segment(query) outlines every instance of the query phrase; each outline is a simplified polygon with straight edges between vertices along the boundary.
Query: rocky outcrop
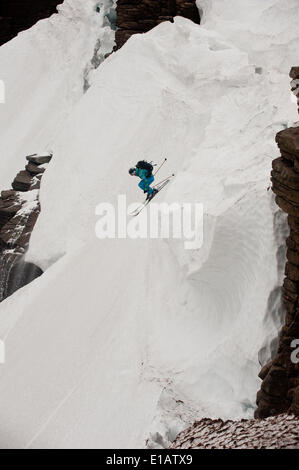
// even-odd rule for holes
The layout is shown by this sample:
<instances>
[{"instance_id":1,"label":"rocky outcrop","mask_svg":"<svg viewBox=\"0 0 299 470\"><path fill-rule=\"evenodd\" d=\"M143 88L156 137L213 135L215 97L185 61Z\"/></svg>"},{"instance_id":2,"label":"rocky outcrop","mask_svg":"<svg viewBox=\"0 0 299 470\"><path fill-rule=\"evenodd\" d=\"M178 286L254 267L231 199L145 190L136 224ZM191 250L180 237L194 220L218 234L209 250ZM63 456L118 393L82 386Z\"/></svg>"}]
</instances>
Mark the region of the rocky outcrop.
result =
<instances>
[{"instance_id":1,"label":"rocky outcrop","mask_svg":"<svg viewBox=\"0 0 299 470\"><path fill-rule=\"evenodd\" d=\"M299 127L293 127L277 133L276 140L282 156L274 160L272 164L271 178L273 191L276 195L276 202L281 209L288 214L288 221L290 233L286 241L287 249L287 261L285 269L285 278L283 286L283 296L286 313L285 323L280 334L278 351L273 360L262 369L259 375L262 380L261 388L257 395L257 402L258 408L255 414L256 417L266 417L287 411L299 415L299 363L294 356L295 346L298 339L297 349L299 345ZM290 75L292 79L291 85L294 92L298 97L299 85L299 67L294 67L291 71Z\"/></svg>"},{"instance_id":2,"label":"rocky outcrop","mask_svg":"<svg viewBox=\"0 0 299 470\"><path fill-rule=\"evenodd\" d=\"M12 189L1 192L0 203L0 301L2 301L14 292L42 274L42 271L36 266L30 263L24 262L24 256L28 248L30 237L37 219L40 212L39 195L40 182L46 166L51 160L51 155L40 156L38 155L32 155L27 157L27 162L26 169L17 175L12 184Z\"/></svg>"},{"instance_id":3,"label":"rocky outcrop","mask_svg":"<svg viewBox=\"0 0 299 470\"><path fill-rule=\"evenodd\" d=\"M220 419L214 420L206 418L194 423L191 427L179 434L171 447L173 449L295 449L299 448L299 418L294 416L282 415L260 420L223 421Z\"/></svg>"},{"instance_id":4,"label":"rocky outcrop","mask_svg":"<svg viewBox=\"0 0 299 470\"><path fill-rule=\"evenodd\" d=\"M57 5L62 3L64 0L32 0L28 1L18 0L11 0L7 1L1 2L0 19L0 46L15 37L19 32L27 29L34 25L39 20L50 16L57 11L56 9Z\"/></svg>"},{"instance_id":5,"label":"rocky outcrop","mask_svg":"<svg viewBox=\"0 0 299 470\"><path fill-rule=\"evenodd\" d=\"M199 24L200 22L200 16L195 0L117 0L116 39L116 49L119 49L133 34L146 32L164 21L173 21L173 18L177 15L185 17ZM50 16L57 11L57 5L63 3L63 0L31 0L25 2L21 0L10 0L3 3L0 12L0 46L15 37L18 33L31 27L39 20Z\"/></svg>"},{"instance_id":6,"label":"rocky outcrop","mask_svg":"<svg viewBox=\"0 0 299 470\"><path fill-rule=\"evenodd\" d=\"M200 17L198 9L194 0L144 0L141 2L138 0L118 0L117 5L117 20L116 24L117 28L116 35L116 48L119 49L133 34L146 32L164 21L173 21L173 18L178 15L185 17L199 24L200 22Z\"/></svg>"},{"instance_id":7,"label":"rocky outcrop","mask_svg":"<svg viewBox=\"0 0 299 470\"><path fill-rule=\"evenodd\" d=\"M298 113L299 115L299 67L294 67L291 69L290 76L292 78L291 87L292 90L296 97L297 97Z\"/></svg>"}]
</instances>

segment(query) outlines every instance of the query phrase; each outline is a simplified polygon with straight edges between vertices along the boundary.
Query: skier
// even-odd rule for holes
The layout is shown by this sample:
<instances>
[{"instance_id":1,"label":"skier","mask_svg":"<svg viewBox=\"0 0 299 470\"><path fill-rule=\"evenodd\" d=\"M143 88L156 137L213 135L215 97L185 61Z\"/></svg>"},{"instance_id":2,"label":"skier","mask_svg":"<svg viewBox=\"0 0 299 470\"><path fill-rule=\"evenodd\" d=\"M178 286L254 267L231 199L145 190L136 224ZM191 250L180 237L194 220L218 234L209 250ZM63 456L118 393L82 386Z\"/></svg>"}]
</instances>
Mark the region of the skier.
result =
<instances>
[{"instance_id":1,"label":"skier","mask_svg":"<svg viewBox=\"0 0 299 470\"><path fill-rule=\"evenodd\" d=\"M141 190L145 193L147 193L147 200L151 200L158 191L150 186L154 181L154 177L152 173L153 171L153 165L144 160L138 162L134 168L130 168L129 173L132 176L138 176L141 180L138 185Z\"/></svg>"},{"instance_id":2,"label":"skier","mask_svg":"<svg viewBox=\"0 0 299 470\"><path fill-rule=\"evenodd\" d=\"M130 168L129 174L133 176L138 176L141 180L138 186L146 193L147 193L147 197L145 201L130 214L130 215L134 217L139 215L144 208L148 205L155 195L159 193L171 180L175 175L174 173L161 181L152 188L151 185L155 179L153 175L153 164L143 160L138 162L134 168ZM158 172L166 162L168 158L165 158L162 163L156 171L155 176Z\"/></svg>"}]
</instances>

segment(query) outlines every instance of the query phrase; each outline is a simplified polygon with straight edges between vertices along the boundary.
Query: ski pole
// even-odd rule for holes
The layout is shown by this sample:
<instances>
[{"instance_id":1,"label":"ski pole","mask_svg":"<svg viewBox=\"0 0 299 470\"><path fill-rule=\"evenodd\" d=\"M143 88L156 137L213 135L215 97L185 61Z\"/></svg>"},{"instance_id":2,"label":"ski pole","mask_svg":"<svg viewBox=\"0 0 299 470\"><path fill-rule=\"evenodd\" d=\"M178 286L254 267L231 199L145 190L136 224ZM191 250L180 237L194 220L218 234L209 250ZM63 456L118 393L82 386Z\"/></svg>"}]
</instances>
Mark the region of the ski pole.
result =
<instances>
[{"instance_id":1,"label":"ski pole","mask_svg":"<svg viewBox=\"0 0 299 470\"><path fill-rule=\"evenodd\" d=\"M165 158L160 166L156 171L154 174L154 176L158 173L164 164L166 163L167 159L168 158Z\"/></svg>"},{"instance_id":2,"label":"ski pole","mask_svg":"<svg viewBox=\"0 0 299 470\"><path fill-rule=\"evenodd\" d=\"M175 176L175 174L173 174L169 176L155 185L154 187L158 186L166 181L171 179L171 178Z\"/></svg>"}]
</instances>

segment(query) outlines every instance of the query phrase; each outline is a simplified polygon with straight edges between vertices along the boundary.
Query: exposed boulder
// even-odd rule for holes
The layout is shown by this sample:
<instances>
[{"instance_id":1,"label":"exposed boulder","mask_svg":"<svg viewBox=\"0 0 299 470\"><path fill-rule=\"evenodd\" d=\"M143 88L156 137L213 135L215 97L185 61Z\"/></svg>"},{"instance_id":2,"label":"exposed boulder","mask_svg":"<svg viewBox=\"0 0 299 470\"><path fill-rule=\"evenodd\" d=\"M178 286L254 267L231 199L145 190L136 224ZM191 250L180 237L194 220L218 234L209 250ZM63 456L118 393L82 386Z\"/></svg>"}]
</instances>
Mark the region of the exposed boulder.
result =
<instances>
[{"instance_id":1,"label":"exposed boulder","mask_svg":"<svg viewBox=\"0 0 299 470\"><path fill-rule=\"evenodd\" d=\"M44 173L45 169L46 168L41 167L41 166L34 163L29 162L26 166L25 168L27 172L28 172L32 175L36 175Z\"/></svg>"},{"instance_id":2,"label":"exposed boulder","mask_svg":"<svg viewBox=\"0 0 299 470\"><path fill-rule=\"evenodd\" d=\"M26 157L27 161L29 161L29 162L37 165L41 165L46 164L50 162L52 158L52 155L41 155L35 154Z\"/></svg>"},{"instance_id":3,"label":"exposed boulder","mask_svg":"<svg viewBox=\"0 0 299 470\"><path fill-rule=\"evenodd\" d=\"M296 158L299 158L299 127L293 127L279 132L276 136L276 141L280 150L286 152L284 158L288 159L292 162L294 162Z\"/></svg>"},{"instance_id":4,"label":"exposed boulder","mask_svg":"<svg viewBox=\"0 0 299 470\"><path fill-rule=\"evenodd\" d=\"M15 178L12 184L13 189L17 191L23 191L25 192L29 190L32 183L33 182L31 174L25 170L20 172L19 172Z\"/></svg>"}]
</instances>

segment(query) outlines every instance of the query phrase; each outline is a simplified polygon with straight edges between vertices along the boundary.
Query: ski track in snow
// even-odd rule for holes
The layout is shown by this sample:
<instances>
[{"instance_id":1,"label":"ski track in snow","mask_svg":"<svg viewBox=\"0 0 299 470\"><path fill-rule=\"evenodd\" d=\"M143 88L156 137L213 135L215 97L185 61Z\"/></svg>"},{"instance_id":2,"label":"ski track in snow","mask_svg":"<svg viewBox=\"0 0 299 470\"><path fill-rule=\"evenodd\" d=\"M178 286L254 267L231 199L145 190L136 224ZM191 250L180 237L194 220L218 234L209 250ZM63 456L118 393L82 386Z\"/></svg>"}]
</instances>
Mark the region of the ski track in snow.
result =
<instances>
[{"instance_id":1,"label":"ski track in snow","mask_svg":"<svg viewBox=\"0 0 299 470\"><path fill-rule=\"evenodd\" d=\"M278 323L268 315L270 293L281 283L283 272L277 263L278 236L273 217L277 212L271 193L267 192L272 158L279 154L274 141L275 133L298 118L290 98L288 72L297 59L298 29L298 1L248 0L240 5L239 0L198 0L204 18L201 27L179 17L174 24L166 22L144 35L136 35L92 73L90 89L83 95L82 78L99 38L101 21L94 11L95 1L66 0L59 15L41 22L0 49L0 65L10 89L6 107L1 110L0 122L11 122L1 134L1 170L5 183L20 167L25 152L32 153L37 147L51 148L54 156L42 180L40 196L42 211L33 233L27 259L46 270L45 274L0 305L0 338L5 338L7 363L0 367L0 447L102 448L167 447L178 433L202 417L233 419L252 417L259 382L258 352L263 348L265 362L269 357L271 340L277 335ZM156 198L162 202L202 202L204 206L204 244L200 250L185 250L182 240L95 240L95 206L101 201L116 202L117 194L126 194L129 204L140 196L126 170L141 158L158 161L167 155L168 161L159 176L175 172L177 178ZM20 76L24 98L30 88L30 98L20 100ZM37 48L35 37L43 39Z\"/></svg>"}]
</instances>

